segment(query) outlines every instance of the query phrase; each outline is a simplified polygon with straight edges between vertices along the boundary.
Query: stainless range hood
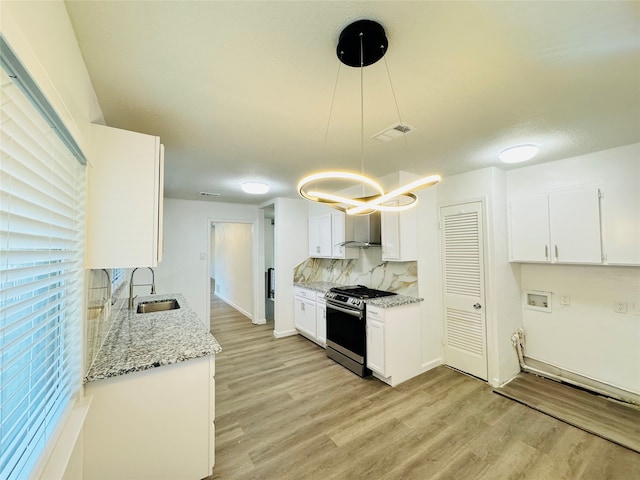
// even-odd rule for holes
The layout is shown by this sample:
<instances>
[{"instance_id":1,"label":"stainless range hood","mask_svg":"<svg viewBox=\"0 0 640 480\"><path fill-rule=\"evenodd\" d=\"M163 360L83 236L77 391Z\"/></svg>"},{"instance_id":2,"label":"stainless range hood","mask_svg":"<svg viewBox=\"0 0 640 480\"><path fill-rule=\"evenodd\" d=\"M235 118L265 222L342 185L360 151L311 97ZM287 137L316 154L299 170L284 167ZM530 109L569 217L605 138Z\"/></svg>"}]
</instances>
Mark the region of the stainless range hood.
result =
<instances>
[{"instance_id":1,"label":"stainless range hood","mask_svg":"<svg viewBox=\"0 0 640 480\"><path fill-rule=\"evenodd\" d=\"M347 239L339 245L349 248L360 248L381 247L381 213L377 211L369 215L361 216L347 216L345 221L352 221L353 230L353 238Z\"/></svg>"}]
</instances>

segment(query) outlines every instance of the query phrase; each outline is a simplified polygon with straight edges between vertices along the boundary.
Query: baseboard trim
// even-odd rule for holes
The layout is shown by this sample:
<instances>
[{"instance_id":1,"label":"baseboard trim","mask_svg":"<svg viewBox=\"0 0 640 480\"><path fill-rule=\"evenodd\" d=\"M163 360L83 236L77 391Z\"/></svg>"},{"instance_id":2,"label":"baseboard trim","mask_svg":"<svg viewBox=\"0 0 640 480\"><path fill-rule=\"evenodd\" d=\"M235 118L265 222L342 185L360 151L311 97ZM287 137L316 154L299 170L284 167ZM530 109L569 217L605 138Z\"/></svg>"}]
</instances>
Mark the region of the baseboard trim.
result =
<instances>
[{"instance_id":1,"label":"baseboard trim","mask_svg":"<svg viewBox=\"0 0 640 480\"><path fill-rule=\"evenodd\" d=\"M217 296L226 303L240 313L247 317L253 321L253 315L237 305L233 302L219 293L216 293L216 297Z\"/></svg>"},{"instance_id":2,"label":"baseboard trim","mask_svg":"<svg viewBox=\"0 0 640 480\"><path fill-rule=\"evenodd\" d=\"M295 329L290 329L292 330L278 331L274 330L273 333L274 337L278 338L282 338L290 336L297 335L298 331Z\"/></svg>"},{"instance_id":3,"label":"baseboard trim","mask_svg":"<svg viewBox=\"0 0 640 480\"><path fill-rule=\"evenodd\" d=\"M422 372L425 372L437 367L443 364L442 357L437 358L422 364L421 367Z\"/></svg>"},{"instance_id":4,"label":"baseboard trim","mask_svg":"<svg viewBox=\"0 0 640 480\"><path fill-rule=\"evenodd\" d=\"M266 318L264 318L259 320L253 321L252 322L253 324L258 325L262 325L266 324L267 321Z\"/></svg>"}]
</instances>

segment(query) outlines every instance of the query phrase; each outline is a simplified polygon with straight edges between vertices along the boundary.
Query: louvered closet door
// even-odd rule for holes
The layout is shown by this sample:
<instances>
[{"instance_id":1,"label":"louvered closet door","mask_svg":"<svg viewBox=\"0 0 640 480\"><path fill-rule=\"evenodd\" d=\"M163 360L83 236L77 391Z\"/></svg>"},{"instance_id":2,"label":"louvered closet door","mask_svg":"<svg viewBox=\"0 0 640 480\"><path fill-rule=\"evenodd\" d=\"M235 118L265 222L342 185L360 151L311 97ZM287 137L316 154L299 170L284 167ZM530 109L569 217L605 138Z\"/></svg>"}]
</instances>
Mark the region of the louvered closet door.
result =
<instances>
[{"instance_id":1,"label":"louvered closet door","mask_svg":"<svg viewBox=\"0 0 640 480\"><path fill-rule=\"evenodd\" d=\"M482 202L476 202L441 208L441 224L443 265L445 344L444 348L445 364L487 381L486 329L486 320L484 300L484 281L482 215Z\"/></svg>"}]
</instances>

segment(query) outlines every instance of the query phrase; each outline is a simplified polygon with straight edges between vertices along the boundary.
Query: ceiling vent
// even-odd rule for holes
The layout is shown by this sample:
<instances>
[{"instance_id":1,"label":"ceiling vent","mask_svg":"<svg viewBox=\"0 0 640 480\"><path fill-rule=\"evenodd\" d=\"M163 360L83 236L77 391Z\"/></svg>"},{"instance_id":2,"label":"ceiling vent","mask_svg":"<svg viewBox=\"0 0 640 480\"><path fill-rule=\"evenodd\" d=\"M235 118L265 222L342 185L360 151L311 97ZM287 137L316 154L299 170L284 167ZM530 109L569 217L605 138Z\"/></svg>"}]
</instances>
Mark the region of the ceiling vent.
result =
<instances>
[{"instance_id":1,"label":"ceiling vent","mask_svg":"<svg viewBox=\"0 0 640 480\"><path fill-rule=\"evenodd\" d=\"M372 136L371 138L382 141L387 142L412 132L416 129L409 125L402 123L397 123Z\"/></svg>"},{"instance_id":2,"label":"ceiling vent","mask_svg":"<svg viewBox=\"0 0 640 480\"><path fill-rule=\"evenodd\" d=\"M199 195L205 197L218 197L222 195L219 193L203 192L199 192Z\"/></svg>"}]
</instances>

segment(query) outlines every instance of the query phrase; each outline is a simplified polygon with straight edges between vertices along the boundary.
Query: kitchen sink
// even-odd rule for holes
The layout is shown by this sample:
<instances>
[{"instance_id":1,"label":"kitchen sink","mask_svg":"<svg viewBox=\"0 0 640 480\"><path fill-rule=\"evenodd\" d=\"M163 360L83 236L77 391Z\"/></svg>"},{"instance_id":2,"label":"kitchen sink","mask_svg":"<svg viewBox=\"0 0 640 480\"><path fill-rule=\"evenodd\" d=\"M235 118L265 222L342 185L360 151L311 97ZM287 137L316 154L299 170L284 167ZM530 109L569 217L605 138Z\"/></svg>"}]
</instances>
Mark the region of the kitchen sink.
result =
<instances>
[{"instance_id":1,"label":"kitchen sink","mask_svg":"<svg viewBox=\"0 0 640 480\"><path fill-rule=\"evenodd\" d=\"M139 303L137 309L137 313L149 313L165 311L179 309L180 305L176 299L163 299L165 300L149 301Z\"/></svg>"}]
</instances>

